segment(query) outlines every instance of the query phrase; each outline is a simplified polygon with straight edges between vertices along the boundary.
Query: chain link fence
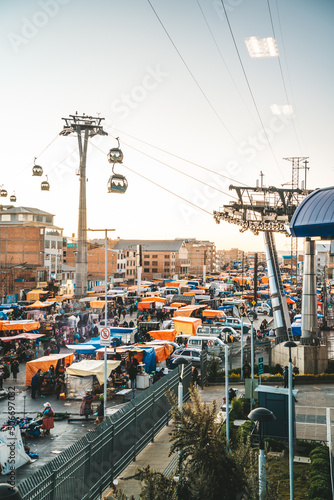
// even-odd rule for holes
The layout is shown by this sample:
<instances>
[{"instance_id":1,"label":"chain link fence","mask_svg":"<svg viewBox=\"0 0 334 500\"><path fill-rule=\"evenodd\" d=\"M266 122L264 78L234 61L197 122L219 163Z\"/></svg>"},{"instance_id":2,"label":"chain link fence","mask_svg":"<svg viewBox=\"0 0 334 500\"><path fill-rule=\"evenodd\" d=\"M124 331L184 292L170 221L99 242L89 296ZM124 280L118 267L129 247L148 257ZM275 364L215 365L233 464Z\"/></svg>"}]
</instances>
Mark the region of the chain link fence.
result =
<instances>
[{"instance_id":1,"label":"chain link fence","mask_svg":"<svg viewBox=\"0 0 334 500\"><path fill-rule=\"evenodd\" d=\"M90 432L61 454L18 485L23 500L94 500L100 498L104 490L112 484L114 479L135 459L138 454L170 420L170 405L166 396L166 390L171 390L177 397L177 388L179 381L178 370L175 369L124 406L116 413L109 417L94 430ZM189 388L191 383L192 367L189 365L184 368L183 384L184 388L184 401L189 400Z\"/></svg>"}]
</instances>

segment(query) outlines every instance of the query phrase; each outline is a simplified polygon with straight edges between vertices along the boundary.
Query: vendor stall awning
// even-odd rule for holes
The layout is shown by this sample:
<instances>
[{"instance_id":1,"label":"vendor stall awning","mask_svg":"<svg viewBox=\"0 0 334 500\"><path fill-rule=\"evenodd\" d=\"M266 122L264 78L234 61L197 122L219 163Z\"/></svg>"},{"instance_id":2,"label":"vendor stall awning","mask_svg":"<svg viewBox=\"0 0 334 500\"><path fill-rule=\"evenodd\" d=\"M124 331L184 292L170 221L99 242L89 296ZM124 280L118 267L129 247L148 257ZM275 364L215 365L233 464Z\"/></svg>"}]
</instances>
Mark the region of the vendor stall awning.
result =
<instances>
[{"instance_id":1,"label":"vendor stall awning","mask_svg":"<svg viewBox=\"0 0 334 500\"><path fill-rule=\"evenodd\" d=\"M47 307L51 305L51 304L46 302L42 302L38 300L33 303L34 304L28 305L25 307L28 308L37 309Z\"/></svg>"},{"instance_id":2,"label":"vendor stall awning","mask_svg":"<svg viewBox=\"0 0 334 500\"><path fill-rule=\"evenodd\" d=\"M83 376L96 375L100 384L104 384L104 361L96 360L84 360L77 363L72 364L70 367L66 368L66 373L70 375ZM111 361L107 360L107 371L108 371L107 375L109 375L111 371L116 369L120 365L121 361Z\"/></svg>"},{"instance_id":3,"label":"vendor stall awning","mask_svg":"<svg viewBox=\"0 0 334 500\"><path fill-rule=\"evenodd\" d=\"M0 340L3 342L8 342L12 341L25 339L26 340L35 340L41 337L44 337L44 334L33 334L26 333L17 335L13 336L5 337L0 337Z\"/></svg>"},{"instance_id":4,"label":"vendor stall awning","mask_svg":"<svg viewBox=\"0 0 334 500\"><path fill-rule=\"evenodd\" d=\"M33 331L34 330L38 330L40 327L40 323L35 321L27 320L22 320L20 321L6 321L0 322L0 331L21 330L25 332Z\"/></svg>"},{"instance_id":5,"label":"vendor stall awning","mask_svg":"<svg viewBox=\"0 0 334 500\"><path fill-rule=\"evenodd\" d=\"M166 340L174 342L175 337L176 333L177 333L175 329L171 330L163 330L153 331L149 331L148 334L155 339L160 340Z\"/></svg>"},{"instance_id":6,"label":"vendor stall awning","mask_svg":"<svg viewBox=\"0 0 334 500\"><path fill-rule=\"evenodd\" d=\"M71 364L73 360L74 354L50 354L52 355L42 357L28 362L26 364L26 386L31 386L31 380L35 373L40 369L43 371L47 371L52 364L56 369L56 365L59 360L64 360L64 365Z\"/></svg>"},{"instance_id":7,"label":"vendor stall awning","mask_svg":"<svg viewBox=\"0 0 334 500\"><path fill-rule=\"evenodd\" d=\"M91 301L90 303L90 307L94 309L94 308L99 309L100 309L104 308L105 302L106 301Z\"/></svg>"}]
</instances>

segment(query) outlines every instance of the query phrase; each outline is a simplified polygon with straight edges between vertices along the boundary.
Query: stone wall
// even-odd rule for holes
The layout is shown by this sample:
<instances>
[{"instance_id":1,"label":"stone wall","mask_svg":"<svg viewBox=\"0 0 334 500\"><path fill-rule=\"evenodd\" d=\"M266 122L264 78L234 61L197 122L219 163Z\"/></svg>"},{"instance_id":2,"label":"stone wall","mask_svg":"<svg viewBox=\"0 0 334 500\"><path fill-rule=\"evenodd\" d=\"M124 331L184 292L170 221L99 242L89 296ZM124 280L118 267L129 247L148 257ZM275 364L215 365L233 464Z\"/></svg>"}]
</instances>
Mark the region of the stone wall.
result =
<instances>
[{"instance_id":1,"label":"stone wall","mask_svg":"<svg viewBox=\"0 0 334 500\"><path fill-rule=\"evenodd\" d=\"M328 366L328 349L327 345L313 346L301 345L296 341L297 347L291 349L292 363L293 367L298 366L300 374L319 374L324 372ZM272 364L274 365L278 363L283 367L288 365L289 361L289 349L284 346L284 342L275 346L272 350Z\"/></svg>"}]
</instances>

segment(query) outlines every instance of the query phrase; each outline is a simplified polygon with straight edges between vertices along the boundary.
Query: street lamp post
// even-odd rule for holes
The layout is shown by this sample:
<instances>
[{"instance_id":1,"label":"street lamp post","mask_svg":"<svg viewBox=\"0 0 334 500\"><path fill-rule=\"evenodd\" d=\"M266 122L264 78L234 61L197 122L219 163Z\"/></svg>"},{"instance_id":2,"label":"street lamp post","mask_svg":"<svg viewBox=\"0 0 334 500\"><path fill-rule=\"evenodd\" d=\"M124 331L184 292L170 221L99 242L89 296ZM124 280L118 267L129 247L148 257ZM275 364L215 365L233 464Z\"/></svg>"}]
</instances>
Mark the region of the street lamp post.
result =
<instances>
[{"instance_id":1,"label":"street lamp post","mask_svg":"<svg viewBox=\"0 0 334 500\"><path fill-rule=\"evenodd\" d=\"M259 426L259 439L260 437L259 449L259 499L262 500L264 499L266 492L266 459L264 451L264 434L263 423L265 422L272 421L276 419L275 415L269 410L266 408L259 407L259 408L253 410L249 413L248 418L257 422Z\"/></svg>"},{"instance_id":2,"label":"street lamp post","mask_svg":"<svg viewBox=\"0 0 334 500\"><path fill-rule=\"evenodd\" d=\"M288 392L288 412L289 434L289 468L290 490L290 500L293 500L294 496L294 488L293 465L293 442L294 438L293 431L293 395L292 388L293 382L292 365L291 348L297 347L296 343L292 341L288 341L284 343L284 347L289 348L289 369Z\"/></svg>"},{"instance_id":3,"label":"street lamp post","mask_svg":"<svg viewBox=\"0 0 334 500\"><path fill-rule=\"evenodd\" d=\"M225 345L225 388L226 408L226 446L228 451L229 449L229 382L228 363L228 353L229 349L226 343Z\"/></svg>"},{"instance_id":4,"label":"street lamp post","mask_svg":"<svg viewBox=\"0 0 334 500\"><path fill-rule=\"evenodd\" d=\"M108 240L107 235L108 231L115 231L115 229L88 229L87 231L105 231L105 328L108 328L107 319L107 304L108 286L107 282L108 274L108 261L107 257L108 245ZM107 347L105 344L104 351L104 418L106 418L107 412Z\"/></svg>"},{"instance_id":5,"label":"street lamp post","mask_svg":"<svg viewBox=\"0 0 334 500\"><path fill-rule=\"evenodd\" d=\"M253 394L254 374L254 328L253 323L256 318L256 312L252 309L248 312L248 317L251 323L251 400L250 407L252 410L253 404Z\"/></svg>"},{"instance_id":6,"label":"street lamp post","mask_svg":"<svg viewBox=\"0 0 334 500\"><path fill-rule=\"evenodd\" d=\"M173 364L178 366L179 379L178 390L178 407L181 413L182 413L183 401L183 377L184 365L190 364L189 363L189 362L186 358L180 357L181 358L176 358L173 362ZM181 451L179 451L179 478L181 478Z\"/></svg>"}]
</instances>

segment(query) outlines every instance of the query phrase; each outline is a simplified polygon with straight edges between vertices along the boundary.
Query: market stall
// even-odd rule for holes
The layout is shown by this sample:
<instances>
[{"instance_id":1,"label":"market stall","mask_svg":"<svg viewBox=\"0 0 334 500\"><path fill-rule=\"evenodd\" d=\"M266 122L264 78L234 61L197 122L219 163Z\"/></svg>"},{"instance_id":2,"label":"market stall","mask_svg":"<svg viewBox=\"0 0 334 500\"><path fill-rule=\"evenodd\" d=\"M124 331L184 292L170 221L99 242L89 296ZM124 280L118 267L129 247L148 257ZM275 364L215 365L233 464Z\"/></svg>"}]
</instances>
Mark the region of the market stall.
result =
<instances>
[{"instance_id":1,"label":"market stall","mask_svg":"<svg viewBox=\"0 0 334 500\"><path fill-rule=\"evenodd\" d=\"M186 317L178 316L173 318L174 326L176 330L178 335L185 334L196 335L196 331L199 325L200 327L202 323L201 319L189 317Z\"/></svg>"},{"instance_id":2,"label":"market stall","mask_svg":"<svg viewBox=\"0 0 334 500\"><path fill-rule=\"evenodd\" d=\"M82 398L87 390L97 393L101 390L100 386L104 384L105 368L104 361L96 360L83 360L66 368L67 382L67 390L66 390L68 398ZM121 361L111 361L107 360L107 376L120 365ZM98 384L94 384L96 379L97 379Z\"/></svg>"},{"instance_id":3,"label":"market stall","mask_svg":"<svg viewBox=\"0 0 334 500\"><path fill-rule=\"evenodd\" d=\"M73 362L74 354L50 354L52 355L42 357L31 361L27 362L26 367L26 386L31 386L31 380L34 375L40 368L42 372L48 371L52 364L56 370L58 362L64 366Z\"/></svg>"}]
</instances>

